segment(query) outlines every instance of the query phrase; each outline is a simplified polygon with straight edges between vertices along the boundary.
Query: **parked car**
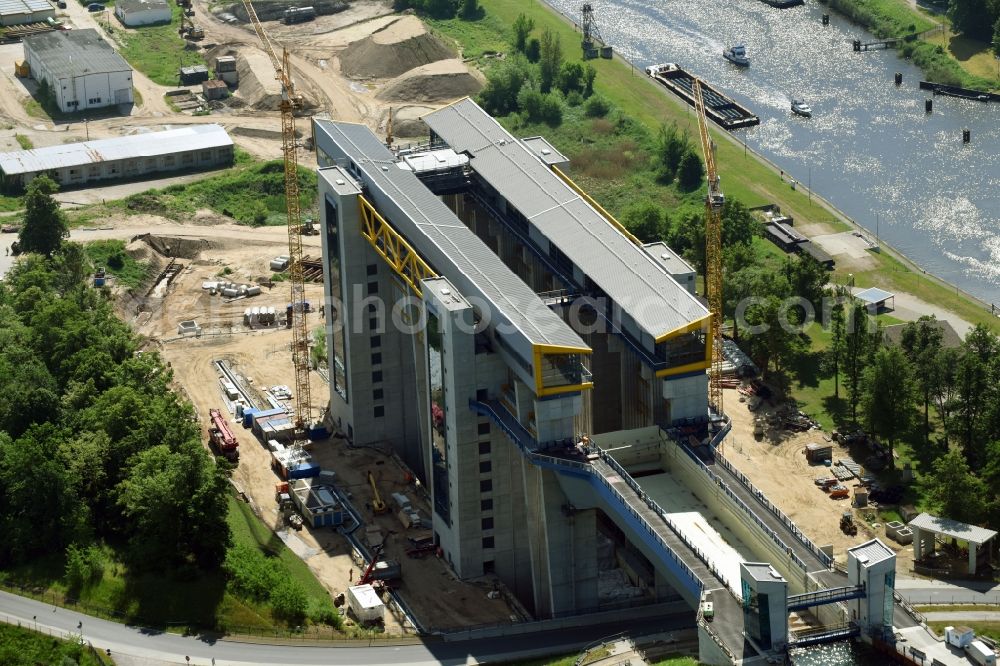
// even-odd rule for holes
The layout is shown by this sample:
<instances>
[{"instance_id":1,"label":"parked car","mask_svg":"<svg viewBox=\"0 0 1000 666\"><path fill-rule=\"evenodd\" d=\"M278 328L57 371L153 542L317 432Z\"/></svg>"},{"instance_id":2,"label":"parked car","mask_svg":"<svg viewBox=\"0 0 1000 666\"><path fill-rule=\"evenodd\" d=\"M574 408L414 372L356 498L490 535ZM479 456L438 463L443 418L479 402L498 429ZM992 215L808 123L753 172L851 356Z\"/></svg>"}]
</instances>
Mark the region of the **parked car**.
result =
<instances>
[{"instance_id":1,"label":"parked car","mask_svg":"<svg viewBox=\"0 0 1000 666\"><path fill-rule=\"evenodd\" d=\"M105 6L99 3L91 3L87 5L87 10L90 12L100 12L105 10Z\"/></svg>"}]
</instances>

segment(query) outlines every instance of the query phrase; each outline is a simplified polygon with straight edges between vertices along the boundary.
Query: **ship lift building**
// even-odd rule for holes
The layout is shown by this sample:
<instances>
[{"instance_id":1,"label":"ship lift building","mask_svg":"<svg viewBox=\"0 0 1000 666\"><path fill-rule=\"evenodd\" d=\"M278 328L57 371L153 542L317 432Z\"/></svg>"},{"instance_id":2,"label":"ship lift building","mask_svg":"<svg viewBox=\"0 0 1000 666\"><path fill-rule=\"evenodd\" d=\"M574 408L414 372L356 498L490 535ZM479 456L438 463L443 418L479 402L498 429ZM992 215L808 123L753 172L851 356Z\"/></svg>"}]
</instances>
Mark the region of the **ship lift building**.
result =
<instances>
[{"instance_id":1,"label":"ship lift building","mask_svg":"<svg viewBox=\"0 0 1000 666\"><path fill-rule=\"evenodd\" d=\"M460 579L496 575L536 619L555 618L599 611L628 613L630 618L680 602L701 609L710 595L714 624L699 623L702 662L723 664L784 649L786 620L760 616L761 598L787 616L788 608L821 605L820 618L828 624L844 621L840 636L883 630L847 623L843 602L860 594L841 573L831 570L832 559L725 466L710 470L687 443L718 445L728 430L724 417L710 413L707 388L712 344L709 309L693 292L693 270L663 243L642 244L567 176L568 160L541 138L516 139L469 98L428 114L429 143L390 150L364 125L315 119L312 132L317 157L332 425L356 445L388 444L430 494L434 543ZM739 549L714 531L721 521Z\"/></svg>"}]
</instances>

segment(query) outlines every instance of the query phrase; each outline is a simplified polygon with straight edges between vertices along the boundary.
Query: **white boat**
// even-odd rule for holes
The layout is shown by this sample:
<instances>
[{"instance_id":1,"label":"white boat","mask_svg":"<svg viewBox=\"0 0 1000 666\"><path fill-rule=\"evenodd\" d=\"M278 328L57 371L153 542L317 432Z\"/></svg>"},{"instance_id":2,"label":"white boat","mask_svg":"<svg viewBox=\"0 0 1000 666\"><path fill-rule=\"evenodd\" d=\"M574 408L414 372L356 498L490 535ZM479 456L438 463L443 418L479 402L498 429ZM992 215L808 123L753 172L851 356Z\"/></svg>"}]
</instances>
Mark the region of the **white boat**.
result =
<instances>
[{"instance_id":1,"label":"white boat","mask_svg":"<svg viewBox=\"0 0 1000 666\"><path fill-rule=\"evenodd\" d=\"M750 66L750 60L746 54L746 50L744 44L737 44L724 50L723 53L724 58L737 65L743 67Z\"/></svg>"},{"instance_id":2,"label":"white boat","mask_svg":"<svg viewBox=\"0 0 1000 666\"><path fill-rule=\"evenodd\" d=\"M792 100L791 105L791 110L796 114L806 117L811 117L812 114L811 109L806 103L800 100Z\"/></svg>"}]
</instances>

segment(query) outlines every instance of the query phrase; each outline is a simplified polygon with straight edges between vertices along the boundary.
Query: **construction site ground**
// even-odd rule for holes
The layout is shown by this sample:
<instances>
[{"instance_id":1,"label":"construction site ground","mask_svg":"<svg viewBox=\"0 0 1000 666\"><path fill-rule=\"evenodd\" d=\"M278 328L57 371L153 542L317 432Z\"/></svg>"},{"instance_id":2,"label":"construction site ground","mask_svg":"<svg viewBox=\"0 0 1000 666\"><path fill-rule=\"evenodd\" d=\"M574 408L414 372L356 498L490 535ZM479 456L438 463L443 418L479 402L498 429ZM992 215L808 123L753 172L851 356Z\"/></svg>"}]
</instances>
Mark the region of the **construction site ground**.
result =
<instances>
[{"instance_id":1,"label":"construction site ground","mask_svg":"<svg viewBox=\"0 0 1000 666\"><path fill-rule=\"evenodd\" d=\"M204 432L209 408L224 407L214 360L223 359L255 389L276 385L294 386L289 329L249 331L241 324L245 307L267 304L282 312L288 300L287 283L276 283L257 297L225 303L202 288L205 281L251 282L263 275L270 275L268 261L287 250L284 227L249 230L235 225L219 225L202 229L170 224L156 225L156 217L147 219L109 220L104 235L113 237L159 229L167 236L162 242L172 244L172 254L182 254L185 266L161 300L148 301L149 311L137 316L123 307L123 314L171 366L176 386L194 405ZM372 469L388 502L390 493L406 491L425 518L430 516L428 504L404 480L403 471L387 456L374 449L350 449L344 440L333 438L315 444L312 453L324 470L334 471L337 488L352 494L351 503L367 523L377 525L386 537L386 557L400 561L404 579L396 586L423 624L438 627L510 622L511 611L502 599L487 599L492 584L461 582L432 554L420 560L406 557L407 531L392 513L374 517L365 507L372 505L372 492L364 477ZM264 522L283 534L284 541L301 557L333 596L343 593L360 576L360 565L352 560L350 542L330 528L291 530L282 524L275 498L275 486L280 480L270 467L270 453L249 430L236 427L242 457L232 478L254 502ZM314 415L329 402L329 387L317 372L310 374ZM130 253L161 266L166 260L141 239L128 244ZM193 318L203 329L200 338L177 336L177 322ZM411 631L402 625L400 618L386 613L386 633ZM308 284L306 298L318 306L322 300L322 285ZM318 237L305 237L305 253L319 256ZM323 325L319 314L313 314L309 329ZM219 277L227 266L231 273Z\"/></svg>"},{"instance_id":2,"label":"construction site ground","mask_svg":"<svg viewBox=\"0 0 1000 666\"><path fill-rule=\"evenodd\" d=\"M832 477L831 470L822 464L812 464L806 460L805 449L809 443L833 446L833 461L851 456L846 447L831 440L831 434L817 429L800 432L766 430L764 438L758 441L754 436L755 415L766 415L771 408L766 402L755 412L750 411L746 402L740 402L741 395L734 389L726 389L724 397L725 411L732 418L733 427L724 444L723 452L727 459L742 472L818 546L833 545L835 559L842 563L846 561L846 549L877 537L897 553L897 572L912 574L913 551L911 546L899 544L886 536L884 527L875 507L853 508L851 499L834 499L815 484L816 477ZM848 536L839 527L842 513L852 511L859 534ZM856 478L844 484L850 488L853 497L854 486L860 483Z\"/></svg>"}]
</instances>

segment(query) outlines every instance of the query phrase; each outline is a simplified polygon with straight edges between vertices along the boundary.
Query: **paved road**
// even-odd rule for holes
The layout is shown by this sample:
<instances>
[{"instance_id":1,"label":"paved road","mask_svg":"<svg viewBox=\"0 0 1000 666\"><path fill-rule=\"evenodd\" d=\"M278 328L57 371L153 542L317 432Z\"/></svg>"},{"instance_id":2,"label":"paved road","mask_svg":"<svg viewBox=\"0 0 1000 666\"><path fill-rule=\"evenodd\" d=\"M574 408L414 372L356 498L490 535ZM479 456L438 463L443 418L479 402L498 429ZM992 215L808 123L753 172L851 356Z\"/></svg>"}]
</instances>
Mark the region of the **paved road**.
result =
<instances>
[{"instance_id":1,"label":"paved road","mask_svg":"<svg viewBox=\"0 0 1000 666\"><path fill-rule=\"evenodd\" d=\"M980 581L956 581L950 582L915 579L897 579L896 584L896 591L911 604L989 604L1000 605L1000 584Z\"/></svg>"},{"instance_id":2,"label":"paved road","mask_svg":"<svg viewBox=\"0 0 1000 666\"><path fill-rule=\"evenodd\" d=\"M190 655L192 664L226 666L249 666L257 663L278 666L373 666L385 664L416 666L443 664L450 666L503 661L540 655L572 652L594 642L595 634L609 635L625 630L635 636L693 627L693 614L612 625L555 631L541 634L450 643L434 639L415 644L364 646L333 646L329 643L316 646L261 645L201 637L187 637L113 623L0 591L0 621L16 623L55 635L75 634L81 621L83 637L99 649L111 648L113 655L127 656L130 664L186 664L185 657Z\"/></svg>"}]
</instances>

